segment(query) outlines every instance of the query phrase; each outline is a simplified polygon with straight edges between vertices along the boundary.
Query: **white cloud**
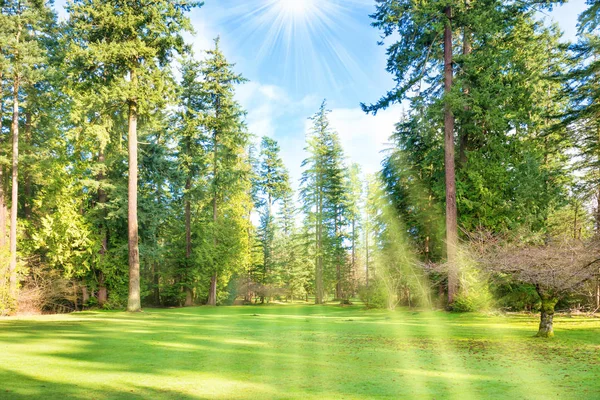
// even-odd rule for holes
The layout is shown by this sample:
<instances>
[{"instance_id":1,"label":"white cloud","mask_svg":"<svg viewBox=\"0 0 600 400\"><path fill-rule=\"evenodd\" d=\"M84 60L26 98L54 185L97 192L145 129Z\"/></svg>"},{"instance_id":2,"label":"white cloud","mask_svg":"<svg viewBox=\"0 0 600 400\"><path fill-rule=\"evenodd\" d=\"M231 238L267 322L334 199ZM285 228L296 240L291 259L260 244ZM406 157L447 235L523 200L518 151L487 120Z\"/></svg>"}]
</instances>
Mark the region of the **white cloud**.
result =
<instances>
[{"instance_id":1,"label":"white cloud","mask_svg":"<svg viewBox=\"0 0 600 400\"><path fill-rule=\"evenodd\" d=\"M332 125L338 133L343 147L349 161L360 165L365 173L375 173L381 169L382 151L389 148L389 139L395 129L395 125L399 122L402 114L402 105L397 105L380 112L375 116L365 114L360 108L347 108L333 109L330 118Z\"/></svg>"}]
</instances>

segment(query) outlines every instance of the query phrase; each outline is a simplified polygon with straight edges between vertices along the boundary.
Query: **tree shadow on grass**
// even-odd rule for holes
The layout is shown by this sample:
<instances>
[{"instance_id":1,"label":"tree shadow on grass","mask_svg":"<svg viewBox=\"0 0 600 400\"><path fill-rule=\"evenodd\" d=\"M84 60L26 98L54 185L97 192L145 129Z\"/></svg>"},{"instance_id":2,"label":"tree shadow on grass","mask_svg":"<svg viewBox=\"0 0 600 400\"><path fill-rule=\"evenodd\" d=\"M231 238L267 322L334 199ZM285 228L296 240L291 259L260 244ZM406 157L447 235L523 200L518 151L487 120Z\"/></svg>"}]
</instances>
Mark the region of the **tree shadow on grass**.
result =
<instances>
[{"instance_id":1,"label":"tree shadow on grass","mask_svg":"<svg viewBox=\"0 0 600 400\"><path fill-rule=\"evenodd\" d=\"M426 398L457 398L452 393L469 393L472 398L482 398L491 393L502 393L501 398L527 398L526 379L515 379L512 361L525 362L512 355L523 349L523 343L517 343L507 355L492 349L494 343L480 341L489 327L476 325L487 320L476 318L469 340L462 339L468 329L445 315L427 314L363 313L341 308L329 313L321 307L282 307L158 310L149 310L144 314L94 313L73 314L57 320L16 320L0 321L0 348L12 349L13 356L0 371L0 388L16 398L165 398L195 399L210 398L390 398L422 396ZM436 320L447 338L431 338L427 324ZM548 378L561 360L557 358L538 373ZM523 331L519 327L502 329L502 334L521 338ZM445 347L453 356L444 358L440 351L440 340L449 340ZM460 361L462 370L449 362ZM420 379L424 385L415 386L415 379Z\"/></svg>"}]
</instances>

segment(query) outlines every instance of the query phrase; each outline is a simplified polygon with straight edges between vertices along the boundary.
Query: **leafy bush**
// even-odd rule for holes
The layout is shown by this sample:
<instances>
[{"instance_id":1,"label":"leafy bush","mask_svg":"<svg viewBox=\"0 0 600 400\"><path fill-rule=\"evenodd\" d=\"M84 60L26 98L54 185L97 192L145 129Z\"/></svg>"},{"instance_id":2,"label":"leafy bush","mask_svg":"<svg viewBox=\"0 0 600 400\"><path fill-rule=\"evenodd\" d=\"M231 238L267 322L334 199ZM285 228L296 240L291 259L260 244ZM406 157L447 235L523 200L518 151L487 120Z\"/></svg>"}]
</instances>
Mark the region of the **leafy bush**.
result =
<instances>
[{"instance_id":1,"label":"leafy bush","mask_svg":"<svg viewBox=\"0 0 600 400\"><path fill-rule=\"evenodd\" d=\"M363 286L359 288L358 292L360 300L365 304L367 308L382 309L389 308L389 294L386 287L382 283L377 280L373 280L369 286Z\"/></svg>"}]
</instances>

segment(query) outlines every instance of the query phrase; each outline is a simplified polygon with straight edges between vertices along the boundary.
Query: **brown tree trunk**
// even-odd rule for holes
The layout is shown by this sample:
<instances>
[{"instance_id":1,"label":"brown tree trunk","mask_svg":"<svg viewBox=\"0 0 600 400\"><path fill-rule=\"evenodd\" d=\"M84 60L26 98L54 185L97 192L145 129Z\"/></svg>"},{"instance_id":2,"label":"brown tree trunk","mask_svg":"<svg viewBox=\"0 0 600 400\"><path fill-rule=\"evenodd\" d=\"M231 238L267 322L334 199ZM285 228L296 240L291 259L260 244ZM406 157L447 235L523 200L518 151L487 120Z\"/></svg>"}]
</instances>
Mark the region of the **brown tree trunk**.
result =
<instances>
[{"instance_id":1,"label":"brown tree trunk","mask_svg":"<svg viewBox=\"0 0 600 400\"><path fill-rule=\"evenodd\" d=\"M467 129L463 127L460 138L459 151L459 161L461 166L464 166L467 162L467 152L469 144L469 133ZM471 54L472 50L471 33L468 27L464 27L463 32L463 56L467 56ZM465 82L463 93L465 97L465 101L468 101L468 97L470 93L470 89L469 85ZM465 111L469 111L470 107L467 104L465 107ZM468 9L469 5L469 2L470 1L466 0L465 5Z\"/></svg>"},{"instance_id":2,"label":"brown tree trunk","mask_svg":"<svg viewBox=\"0 0 600 400\"><path fill-rule=\"evenodd\" d=\"M458 288L458 274L457 257L458 235L457 217L456 194L454 126L454 117L448 97L446 96L444 115L445 139L444 143L445 147L445 171L446 193L446 236L448 275L448 302L450 306L453 302ZM449 96L452 89L453 81L452 25L452 8L448 6L445 10L447 18L444 34L444 61L445 95Z\"/></svg>"},{"instance_id":3,"label":"brown tree trunk","mask_svg":"<svg viewBox=\"0 0 600 400\"><path fill-rule=\"evenodd\" d=\"M160 285L159 287L160 281L160 276L159 263L154 261L153 266L153 297L154 305L156 306L160 306Z\"/></svg>"},{"instance_id":4,"label":"brown tree trunk","mask_svg":"<svg viewBox=\"0 0 600 400\"><path fill-rule=\"evenodd\" d=\"M102 307L107 301L107 289L105 283L104 274L98 266L98 304ZM101 238L101 247L99 251L99 264L102 264L108 247L108 233L103 220L99 227ZM98 203L103 206L107 201L107 195L102 186L105 178L103 168L97 177L99 183L98 194ZM105 156L103 151L100 151L98 155L98 162L99 164L104 164L105 160ZM103 208L102 213L103 217L105 217L105 211ZM105 166L101 165L101 169Z\"/></svg>"},{"instance_id":5,"label":"brown tree trunk","mask_svg":"<svg viewBox=\"0 0 600 400\"><path fill-rule=\"evenodd\" d=\"M218 174L218 168L217 164L218 160L218 135L216 130L213 134L213 177L214 181L213 186L213 227L214 233L213 242L214 250L216 251L218 243L217 236L218 206L218 182L217 178ZM212 306L216 306L217 302L217 290L218 282L217 265L212 265L215 270L211 278L208 301L208 305Z\"/></svg>"},{"instance_id":6,"label":"brown tree trunk","mask_svg":"<svg viewBox=\"0 0 600 400\"><path fill-rule=\"evenodd\" d=\"M211 278L209 295L208 300L208 305L212 306L216 306L217 302L217 288L218 276L216 272L215 272Z\"/></svg>"},{"instance_id":7,"label":"brown tree trunk","mask_svg":"<svg viewBox=\"0 0 600 400\"><path fill-rule=\"evenodd\" d=\"M191 178L189 175L186 180L186 184L185 186L186 190L185 211L185 226L186 248L186 269L188 273L186 279L185 287L186 295L185 306L193 306L193 291L191 285L189 273L191 268L191 255L192 251L191 234L191 202L189 198L189 192L191 188ZM189 152L189 145L188 147L188 154Z\"/></svg>"},{"instance_id":8,"label":"brown tree trunk","mask_svg":"<svg viewBox=\"0 0 600 400\"><path fill-rule=\"evenodd\" d=\"M9 274L9 292L12 299L16 302L17 296L17 222L18 200L18 161L19 153L18 149L19 129L19 100L20 78L15 76L13 88L13 105L12 128L12 179L10 237L10 251Z\"/></svg>"},{"instance_id":9,"label":"brown tree trunk","mask_svg":"<svg viewBox=\"0 0 600 400\"><path fill-rule=\"evenodd\" d=\"M324 291L323 288L323 276L322 253L322 198L321 187L322 186L318 185L317 190L317 214L316 237L316 255L315 298L315 304L323 304Z\"/></svg>"},{"instance_id":10,"label":"brown tree trunk","mask_svg":"<svg viewBox=\"0 0 600 400\"><path fill-rule=\"evenodd\" d=\"M85 306L89 300L90 296L89 297L89 292L87 286L84 285L86 284L82 284L81 289L82 287L82 306Z\"/></svg>"},{"instance_id":11,"label":"brown tree trunk","mask_svg":"<svg viewBox=\"0 0 600 400\"><path fill-rule=\"evenodd\" d=\"M370 254L369 247L369 235L370 227L368 217L369 219L368 212L367 214L367 220L365 232L365 240L366 252L365 257L366 271L365 269L366 277L366 284L367 290L369 287L369 264L370 260L369 258Z\"/></svg>"},{"instance_id":12,"label":"brown tree trunk","mask_svg":"<svg viewBox=\"0 0 600 400\"><path fill-rule=\"evenodd\" d=\"M32 190L32 186L31 175L29 171L25 168L25 181L23 211L26 220L30 220L32 212L32 207L31 203L33 195ZM30 151L29 149L32 144L32 116L31 111L27 110L25 114L25 142L26 146L25 149L28 155Z\"/></svg>"},{"instance_id":13,"label":"brown tree trunk","mask_svg":"<svg viewBox=\"0 0 600 400\"><path fill-rule=\"evenodd\" d=\"M342 298L342 284L341 267L341 263L339 254L336 254L336 299L341 300ZM334 231L337 239L339 234L338 229L338 223L337 216L335 217L334 226L335 224ZM337 209L336 212L337 214Z\"/></svg>"},{"instance_id":14,"label":"brown tree trunk","mask_svg":"<svg viewBox=\"0 0 600 400\"><path fill-rule=\"evenodd\" d=\"M600 278L596 278L596 310L599 310L600 308Z\"/></svg>"},{"instance_id":15,"label":"brown tree trunk","mask_svg":"<svg viewBox=\"0 0 600 400\"><path fill-rule=\"evenodd\" d=\"M128 188L128 236L129 258L129 294L127 311L131 312L137 312L141 311L140 285L140 269L138 227L137 206L138 155L137 140L137 99L133 99L129 100L128 133L129 171ZM137 79L134 71L131 71L131 81L135 87L137 83Z\"/></svg>"},{"instance_id":16,"label":"brown tree trunk","mask_svg":"<svg viewBox=\"0 0 600 400\"><path fill-rule=\"evenodd\" d=\"M551 294L546 292L538 287L537 290L539 296L541 300L541 311L539 328L538 332L536 336L546 338L550 338L554 336L553 328L553 324L554 310L555 306L558 301L557 297Z\"/></svg>"},{"instance_id":17,"label":"brown tree trunk","mask_svg":"<svg viewBox=\"0 0 600 400\"><path fill-rule=\"evenodd\" d=\"M102 307L107 302L108 298L107 287L106 289L105 278L103 272L100 271L98 275L98 292L97 297L99 306Z\"/></svg>"},{"instance_id":18,"label":"brown tree trunk","mask_svg":"<svg viewBox=\"0 0 600 400\"><path fill-rule=\"evenodd\" d=\"M2 263L0 269L0 289L4 289L6 285L6 280L8 277L6 267L6 261L5 256L8 255L7 242L7 220L8 212L5 194L4 166L0 166L0 262ZM0 71L0 132L2 132L2 126L4 113L3 112L4 101L3 84L2 86L3 79L3 75Z\"/></svg>"}]
</instances>

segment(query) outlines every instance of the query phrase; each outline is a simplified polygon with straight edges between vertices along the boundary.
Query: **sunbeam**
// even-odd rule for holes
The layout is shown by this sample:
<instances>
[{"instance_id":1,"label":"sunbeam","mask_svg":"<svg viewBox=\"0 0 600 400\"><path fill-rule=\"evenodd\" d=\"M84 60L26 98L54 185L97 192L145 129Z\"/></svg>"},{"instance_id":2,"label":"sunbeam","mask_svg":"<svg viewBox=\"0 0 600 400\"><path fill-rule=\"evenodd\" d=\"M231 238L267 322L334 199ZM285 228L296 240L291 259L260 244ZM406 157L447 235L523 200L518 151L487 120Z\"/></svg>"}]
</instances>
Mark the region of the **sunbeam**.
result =
<instances>
[{"instance_id":1,"label":"sunbeam","mask_svg":"<svg viewBox=\"0 0 600 400\"><path fill-rule=\"evenodd\" d=\"M357 62L358 56L344 45L344 38L353 37L364 30L364 26L358 23L355 14L366 15L371 11L372 3L366 0L250 0L232 8L228 14L228 25L236 27L230 36L240 41L236 44L241 47L256 46L255 56L258 63L263 68L273 68L273 61L277 62L278 77L293 83L298 87L332 87L336 90L351 80L366 79L366 75Z\"/></svg>"}]
</instances>

